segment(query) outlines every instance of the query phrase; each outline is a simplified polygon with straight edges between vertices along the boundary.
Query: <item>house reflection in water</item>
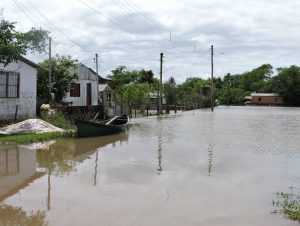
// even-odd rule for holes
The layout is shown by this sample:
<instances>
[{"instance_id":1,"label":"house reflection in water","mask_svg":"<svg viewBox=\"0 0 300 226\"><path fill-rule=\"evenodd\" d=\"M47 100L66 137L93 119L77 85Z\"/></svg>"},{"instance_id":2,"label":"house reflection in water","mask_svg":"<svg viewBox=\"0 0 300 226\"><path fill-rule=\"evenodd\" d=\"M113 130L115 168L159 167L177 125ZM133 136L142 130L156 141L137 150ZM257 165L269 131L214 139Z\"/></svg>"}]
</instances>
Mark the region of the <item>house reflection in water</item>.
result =
<instances>
[{"instance_id":1,"label":"house reflection in water","mask_svg":"<svg viewBox=\"0 0 300 226\"><path fill-rule=\"evenodd\" d=\"M31 150L26 148L18 147L13 147L1 147L0 150L0 202L6 198L16 193L21 189L36 179L45 174L36 171L36 150Z\"/></svg>"}]
</instances>

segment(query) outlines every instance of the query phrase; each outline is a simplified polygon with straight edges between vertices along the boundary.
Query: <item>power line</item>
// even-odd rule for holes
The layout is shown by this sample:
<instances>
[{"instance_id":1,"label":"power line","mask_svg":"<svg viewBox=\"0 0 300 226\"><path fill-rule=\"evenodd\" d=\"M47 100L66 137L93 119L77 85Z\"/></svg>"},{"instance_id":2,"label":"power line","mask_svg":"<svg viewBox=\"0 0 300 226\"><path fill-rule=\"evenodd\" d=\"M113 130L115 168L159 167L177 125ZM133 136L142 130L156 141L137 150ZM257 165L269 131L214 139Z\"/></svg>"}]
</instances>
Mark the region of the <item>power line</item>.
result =
<instances>
[{"instance_id":1,"label":"power line","mask_svg":"<svg viewBox=\"0 0 300 226\"><path fill-rule=\"evenodd\" d=\"M15 4L23 13L36 27L39 27L34 21L25 11L25 9L24 11L20 3L18 2L16 1L18 0L13 0L13 1Z\"/></svg>"},{"instance_id":2,"label":"power line","mask_svg":"<svg viewBox=\"0 0 300 226\"><path fill-rule=\"evenodd\" d=\"M21 4L18 0L13 0L16 5L23 13L36 27L41 27L26 13L25 9L27 9L23 6ZM44 16L32 3L28 1L29 4L34 7L34 8L39 14L41 16L56 29L59 30L56 26L51 23L51 21L47 20ZM86 49L85 48L81 46L77 43L70 39L66 34L61 31L59 32L64 35L67 39L77 46L78 46L84 50L89 53L92 53ZM31 16L32 14L34 17L39 19L36 15L31 12ZM45 25L49 28L51 27L47 24ZM48 54L48 53L46 50L45 52Z\"/></svg>"},{"instance_id":3,"label":"power line","mask_svg":"<svg viewBox=\"0 0 300 226\"><path fill-rule=\"evenodd\" d=\"M66 38L75 45L80 47L83 50L90 53L92 52L90 51L75 41L70 38L69 37L69 36L54 24L38 9L28 0L26 1L37 11L40 16L44 18L45 22L46 21L50 24L59 32Z\"/></svg>"},{"instance_id":4,"label":"power line","mask_svg":"<svg viewBox=\"0 0 300 226\"><path fill-rule=\"evenodd\" d=\"M81 3L96 13L100 15L106 19L111 23L118 27L122 30L127 32L128 33L133 34L140 33L135 30L135 33L134 33L130 30L122 26L122 25L115 21L111 19L107 16L101 12L101 11L94 7L81 0L77 0ZM95 6L95 4L93 2L89 1L89 2Z\"/></svg>"},{"instance_id":5,"label":"power line","mask_svg":"<svg viewBox=\"0 0 300 226\"><path fill-rule=\"evenodd\" d=\"M137 12L132 11L132 8L120 1L116 0L110 0L119 6L123 11L127 11L126 12L135 14L135 18L137 22L138 22L142 25L149 28L149 26L154 30L160 34L163 39L167 38L167 36L163 36L161 33L165 34L164 33L166 32L163 32L160 30L155 26L153 26L153 25L149 20L145 19L141 16L139 12L135 13Z\"/></svg>"},{"instance_id":6,"label":"power line","mask_svg":"<svg viewBox=\"0 0 300 226\"><path fill-rule=\"evenodd\" d=\"M163 33L167 32L168 33L170 32L169 29L160 23L158 22L146 13L143 9L138 6L133 2L130 0L122 0L125 2L135 11L139 13L140 11L142 15L142 16L148 20L146 21L148 21L156 27ZM188 41L184 39L179 37L180 36L174 38L174 34L172 37L172 40L177 39L185 42L189 42ZM153 22L154 21L156 22Z\"/></svg>"},{"instance_id":7,"label":"power line","mask_svg":"<svg viewBox=\"0 0 300 226\"><path fill-rule=\"evenodd\" d=\"M128 6L137 12L141 12L141 14L142 14L144 18L146 18L149 23L156 27L162 32L163 32L163 33L167 31L168 32L169 32L167 28L159 23L155 23L157 21L152 18L153 17L148 16L146 12L135 4L130 0L125 0L126 3L127 1ZM155 22L153 22L154 20Z\"/></svg>"}]
</instances>

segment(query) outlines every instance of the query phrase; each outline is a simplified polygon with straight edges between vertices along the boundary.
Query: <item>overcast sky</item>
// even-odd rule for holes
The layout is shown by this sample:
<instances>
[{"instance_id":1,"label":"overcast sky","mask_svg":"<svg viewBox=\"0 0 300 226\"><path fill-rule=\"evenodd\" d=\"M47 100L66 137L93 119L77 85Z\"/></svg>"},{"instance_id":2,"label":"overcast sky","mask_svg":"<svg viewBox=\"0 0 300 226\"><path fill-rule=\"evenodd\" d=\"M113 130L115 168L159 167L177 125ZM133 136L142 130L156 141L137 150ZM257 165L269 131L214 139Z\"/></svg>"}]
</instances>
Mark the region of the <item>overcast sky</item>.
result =
<instances>
[{"instance_id":1,"label":"overcast sky","mask_svg":"<svg viewBox=\"0 0 300 226\"><path fill-rule=\"evenodd\" d=\"M236 74L251 70L265 63L270 63L274 68L289 66L293 64L300 65L299 59L300 51L300 0L180 0L78 0L1 0L0 9L3 8L3 15L5 19L17 22L16 26L18 31L25 31L37 26L50 31L53 39L52 54L70 55L91 68L95 69L94 56L96 52L100 55L99 64L99 74L105 78L116 66L125 65L129 70L138 69L152 70L159 77L159 62L160 52L164 53L163 77L165 81L172 75L178 83L185 81L187 77L195 76L206 78L210 76L210 46L214 45L215 50L214 61L214 75L222 77L227 73ZM48 57L44 55L27 55L28 59L38 62Z\"/></svg>"}]
</instances>

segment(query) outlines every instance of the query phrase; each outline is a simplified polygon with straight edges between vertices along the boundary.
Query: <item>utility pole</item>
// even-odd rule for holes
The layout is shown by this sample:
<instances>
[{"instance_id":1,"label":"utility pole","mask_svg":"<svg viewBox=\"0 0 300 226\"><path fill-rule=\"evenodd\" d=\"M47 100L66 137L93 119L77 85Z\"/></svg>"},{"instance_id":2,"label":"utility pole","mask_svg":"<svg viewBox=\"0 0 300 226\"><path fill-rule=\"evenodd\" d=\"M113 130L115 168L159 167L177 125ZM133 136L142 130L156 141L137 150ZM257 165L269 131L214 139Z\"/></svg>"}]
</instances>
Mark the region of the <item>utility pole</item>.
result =
<instances>
[{"instance_id":1,"label":"utility pole","mask_svg":"<svg viewBox=\"0 0 300 226\"><path fill-rule=\"evenodd\" d=\"M162 104L162 74L163 58L163 53L160 53L160 76L159 91L159 114L162 114L163 113Z\"/></svg>"},{"instance_id":2,"label":"utility pole","mask_svg":"<svg viewBox=\"0 0 300 226\"><path fill-rule=\"evenodd\" d=\"M49 63L48 68L49 66L48 71L48 79L49 85L48 102L50 105L52 101L51 100L51 82L52 84L51 79L51 37L49 37Z\"/></svg>"},{"instance_id":3,"label":"utility pole","mask_svg":"<svg viewBox=\"0 0 300 226\"><path fill-rule=\"evenodd\" d=\"M96 52L95 57L96 68L97 80L97 101L99 105L99 81L98 66L98 55Z\"/></svg>"},{"instance_id":4,"label":"utility pole","mask_svg":"<svg viewBox=\"0 0 300 226\"><path fill-rule=\"evenodd\" d=\"M96 69L97 77L98 75L98 55L96 52L95 57Z\"/></svg>"},{"instance_id":5,"label":"utility pole","mask_svg":"<svg viewBox=\"0 0 300 226\"><path fill-rule=\"evenodd\" d=\"M214 66L213 61L213 56L214 54L213 49L213 45L211 45L211 111L215 110L214 109L214 89L213 74L214 71L213 66Z\"/></svg>"}]
</instances>

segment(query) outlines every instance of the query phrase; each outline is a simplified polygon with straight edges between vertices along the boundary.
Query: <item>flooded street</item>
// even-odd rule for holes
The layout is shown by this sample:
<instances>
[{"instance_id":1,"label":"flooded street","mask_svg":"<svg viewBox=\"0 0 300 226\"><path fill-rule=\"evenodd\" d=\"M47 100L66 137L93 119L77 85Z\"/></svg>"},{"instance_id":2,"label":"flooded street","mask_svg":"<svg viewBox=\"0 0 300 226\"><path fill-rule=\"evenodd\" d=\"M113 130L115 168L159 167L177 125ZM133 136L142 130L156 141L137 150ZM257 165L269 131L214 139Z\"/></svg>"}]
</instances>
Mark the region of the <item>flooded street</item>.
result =
<instances>
[{"instance_id":1,"label":"flooded street","mask_svg":"<svg viewBox=\"0 0 300 226\"><path fill-rule=\"evenodd\" d=\"M214 112L207 110L198 110L169 115L132 119L126 133L102 137L62 140L43 145L10 147L0 147L0 225L10 222L37 223L41 225L78 225L129 226L133 225L158 226L192 226L196 225L215 226L228 225L233 226L271 226L298 225L300 224L286 219L280 214L274 214L273 202L276 192L288 192L292 188L300 190L300 108L248 107L217 107Z\"/></svg>"}]
</instances>

